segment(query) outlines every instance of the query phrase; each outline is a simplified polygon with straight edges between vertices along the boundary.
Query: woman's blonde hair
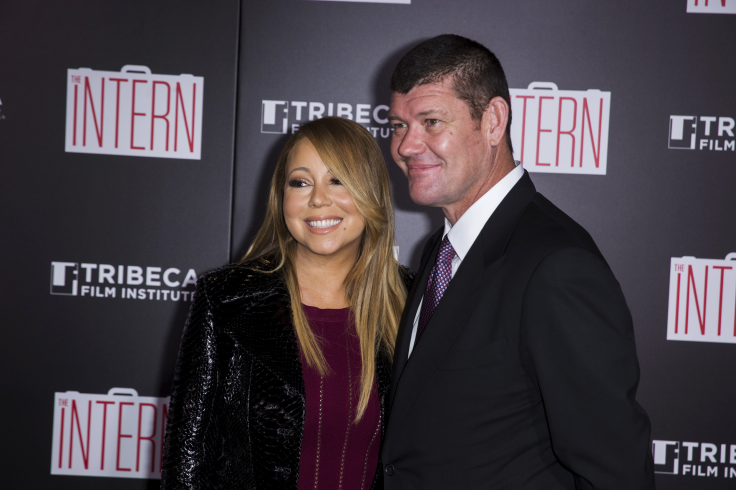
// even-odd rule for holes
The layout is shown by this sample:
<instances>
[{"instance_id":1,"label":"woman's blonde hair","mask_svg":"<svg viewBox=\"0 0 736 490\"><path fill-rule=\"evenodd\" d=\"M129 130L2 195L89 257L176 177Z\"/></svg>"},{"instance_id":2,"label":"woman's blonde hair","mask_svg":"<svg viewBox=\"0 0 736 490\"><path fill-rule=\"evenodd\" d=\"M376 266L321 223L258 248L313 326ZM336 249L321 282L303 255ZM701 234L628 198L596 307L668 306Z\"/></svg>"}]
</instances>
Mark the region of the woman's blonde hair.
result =
<instances>
[{"instance_id":1,"label":"woman's blonde hair","mask_svg":"<svg viewBox=\"0 0 736 490\"><path fill-rule=\"evenodd\" d=\"M294 327L299 344L307 364L325 376L329 370L318 339L310 327L301 305L301 299L294 261L297 244L287 228L283 212L283 204L288 158L295 145L305 137L312 143L327 169L339 180L349 193L365 222L359 255L345 280L346 295L350 304L360 345L362 367L360 395L355 418L356 423L361 419L367 407L375 377L377 355L384 355L389 362L393 356L396 335L407 292L393 250L395 244L393 208L387 171L381 150L367 129L352 121L338 117L327 117L304 124L287 142L281 153L271 182L266 214L263 225L240 263L267 256L275 265L271 272L280 271L291 297Z\"/></svg>"}]
</instances>

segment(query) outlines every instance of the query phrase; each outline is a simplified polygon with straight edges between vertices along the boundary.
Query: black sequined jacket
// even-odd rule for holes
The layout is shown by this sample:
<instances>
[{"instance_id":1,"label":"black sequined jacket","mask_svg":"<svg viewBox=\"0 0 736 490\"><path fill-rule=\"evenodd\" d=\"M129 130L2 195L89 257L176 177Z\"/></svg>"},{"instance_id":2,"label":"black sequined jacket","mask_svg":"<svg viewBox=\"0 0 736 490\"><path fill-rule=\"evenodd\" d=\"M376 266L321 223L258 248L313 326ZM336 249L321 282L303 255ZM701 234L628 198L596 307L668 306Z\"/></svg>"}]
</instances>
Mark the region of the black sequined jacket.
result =
<instances>
[{"instance_id":1,"label":"black sequined jacket","mask_svg":"<svg viewBox=\"0 0 736 490\"><path fill-rule=\"evenodd\" d=\"M180 489L297 489L301 446L305 414L305 390L297 343L291 320L290 296L279 275L260 272L270 266L262 259L247 265L229 265L204 275L197 282L196 290L182 338L176 368L166 429L161 489ZM376 363L377 385L381 407L382 437L384 432L391 371L386 355L379 352ZM372 487L378 489L384 487L380 460ZM405 279L408 284L412 280L407 272Z\"/></svg>"}]
</instances>

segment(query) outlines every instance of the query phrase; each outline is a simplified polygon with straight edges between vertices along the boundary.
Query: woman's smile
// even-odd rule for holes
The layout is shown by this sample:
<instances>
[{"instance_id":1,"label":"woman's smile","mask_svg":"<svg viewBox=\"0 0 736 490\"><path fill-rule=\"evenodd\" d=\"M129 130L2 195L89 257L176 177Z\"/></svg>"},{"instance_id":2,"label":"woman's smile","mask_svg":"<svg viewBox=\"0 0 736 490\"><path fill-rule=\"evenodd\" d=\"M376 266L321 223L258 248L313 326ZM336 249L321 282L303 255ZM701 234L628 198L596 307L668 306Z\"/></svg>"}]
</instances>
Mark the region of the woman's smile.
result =
<instances>
[{"instance_id":1,"label":"woman's smile","mask_svg":"<svg viewBox=\"0 0 736 490\"><path fill-rule=\"evenodd\" d=\"M308 218L305 221L309 227L316 228L329 228L333 227L341 222L343 218Z\"/></svg>"},{"instance_id":2,"label":"woman's smile","mask_svg":"<svg viewBox=\"0 0 736 490\"><path fill-rule=\"evenodd\" d=\"M307 229L312 233L318 235L326 235L338 229L340 224L343 220L343 218L331 216L327 217L310 217L304 220L307 226Z\"/></svg>"}]
</instances>

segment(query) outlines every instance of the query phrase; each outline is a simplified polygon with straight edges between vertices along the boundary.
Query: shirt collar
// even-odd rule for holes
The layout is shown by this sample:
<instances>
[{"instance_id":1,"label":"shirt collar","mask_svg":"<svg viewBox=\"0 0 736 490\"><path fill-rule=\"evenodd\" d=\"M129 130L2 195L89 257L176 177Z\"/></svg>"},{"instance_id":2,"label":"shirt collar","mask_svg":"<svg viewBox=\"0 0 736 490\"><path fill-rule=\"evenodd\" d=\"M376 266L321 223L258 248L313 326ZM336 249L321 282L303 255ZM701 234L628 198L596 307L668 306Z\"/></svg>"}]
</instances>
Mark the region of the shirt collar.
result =
<instances>
[{"instance_id":1,"label":"shirt collar","mask_svg":"<svg viewBox=\"0 0 736 490\"><path fill-rule=\"evenodd\" d=\"M462 261L490 217L499 205L514 186L523 176L524 172L522 165L517 161L514 168L474 203L457 221L454 226L445 217L445 228L443 237L449 234L448 238L460 260Z\"/></svg>"}]
</instances>

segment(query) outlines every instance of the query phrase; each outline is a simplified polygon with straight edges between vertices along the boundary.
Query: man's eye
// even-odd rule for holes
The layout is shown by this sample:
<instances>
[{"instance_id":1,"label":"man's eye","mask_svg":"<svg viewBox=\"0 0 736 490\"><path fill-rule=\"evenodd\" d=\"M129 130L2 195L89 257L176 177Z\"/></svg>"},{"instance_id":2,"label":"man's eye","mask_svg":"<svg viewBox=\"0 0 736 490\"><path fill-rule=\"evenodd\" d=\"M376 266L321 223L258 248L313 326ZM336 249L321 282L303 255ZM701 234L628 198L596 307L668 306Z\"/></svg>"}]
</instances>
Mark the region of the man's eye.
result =
<instances>
[{"instance_id":1,"label":"man's eye","mask_svg":"<svg viewBox=\"0 0 736 490\"><path fill-rule=\"evenodd\" d=\"M439 123L439 120L437 119L427 119L426 122L429 126L433 126Z\"/></svg>"},{"instance_id":2,"label":"man's eye","mask_svg":"<svg viewBox=\"0 0 736 490\"><path fill-rule=\"evenodd\" d=\"M288 186L291 187L295 187L293 188L303 187L308 185L305 181L296 179L288 181Z\"/></svg>"},{"instance_id":3,"label":"man's eye","mask_svg":"<svg viewBox=\"0 0 736 490\"><path fill-rule=\"evenodd\" d=\"M392 125L395 131L398 130L404 129L407 126L403 123L396 123Z\"/></svg>"}]
</instances>

